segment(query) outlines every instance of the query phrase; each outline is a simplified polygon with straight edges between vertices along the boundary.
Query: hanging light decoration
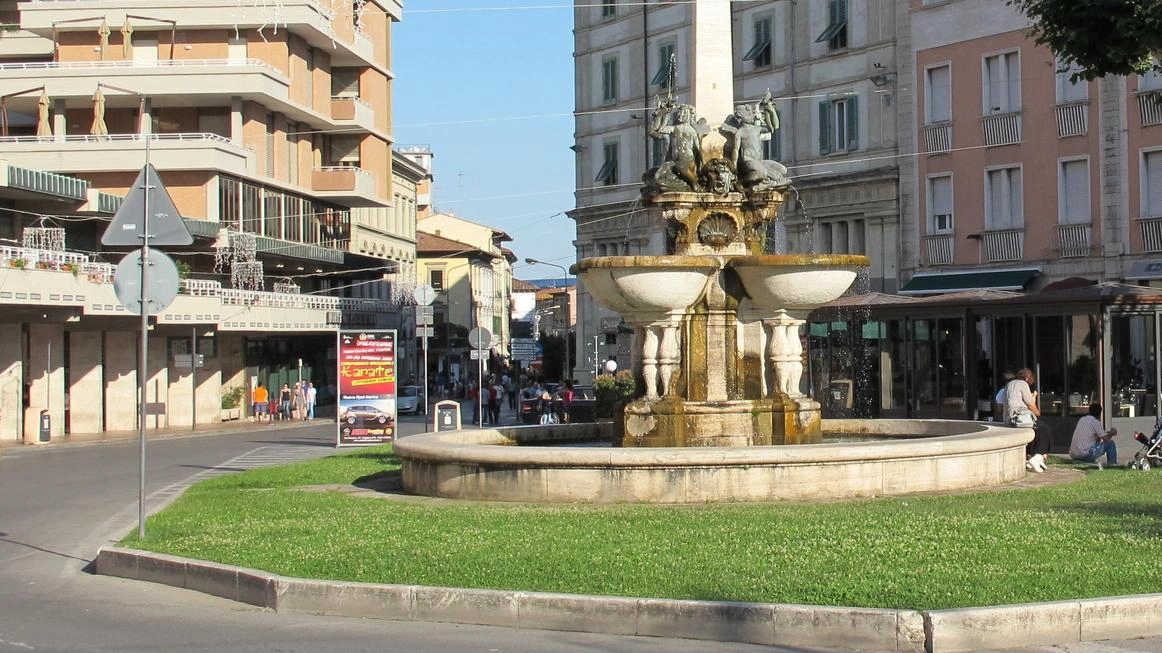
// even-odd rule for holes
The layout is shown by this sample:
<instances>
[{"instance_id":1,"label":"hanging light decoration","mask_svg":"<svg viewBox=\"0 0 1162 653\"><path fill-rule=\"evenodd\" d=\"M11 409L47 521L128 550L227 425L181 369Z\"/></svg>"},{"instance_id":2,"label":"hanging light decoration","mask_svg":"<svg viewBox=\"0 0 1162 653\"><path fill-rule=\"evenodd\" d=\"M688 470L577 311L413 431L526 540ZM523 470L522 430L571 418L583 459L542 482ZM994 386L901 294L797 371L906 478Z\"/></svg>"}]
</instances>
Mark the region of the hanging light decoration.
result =
<instances>
[{"instance_id":1,"label":"hanging light decoration","mask_svg":"<svg viewBox=\"0 0 1162 653\"><path fill-rule=\"evenodd\" d=\"M231 284L233 288L240 290L261 291L264 287L264 282L263 263L256 261L251 261L247 262L239 262L234 264L231 269Z\"/></svg>"},{"instance_id":2,"label":"hanging light decoration","mask_svg":"<svg viewBox=\"0 0 1162 653\"><path fill-rule=\"evenodd\" d=\"M22 241L23 248L51 251L65 251L65 229L54 227L26 227L23 232Z\"/></svg>"}]
</instances>

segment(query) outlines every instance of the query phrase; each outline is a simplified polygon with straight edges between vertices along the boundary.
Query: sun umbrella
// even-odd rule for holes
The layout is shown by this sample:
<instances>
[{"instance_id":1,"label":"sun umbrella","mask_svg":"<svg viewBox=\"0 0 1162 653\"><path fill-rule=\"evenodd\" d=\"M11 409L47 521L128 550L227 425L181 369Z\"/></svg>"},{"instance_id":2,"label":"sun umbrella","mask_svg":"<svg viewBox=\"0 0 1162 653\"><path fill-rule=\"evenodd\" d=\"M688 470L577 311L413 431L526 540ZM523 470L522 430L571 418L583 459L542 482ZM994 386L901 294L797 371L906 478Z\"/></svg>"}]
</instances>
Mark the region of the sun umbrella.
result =
<instances>
[{"instance_id":1,"label":"sun umbrella","mask_svg":"<svg viewBox=\"0 0 1162 653\"><path fill-rule=\"evenodd\" d=\"M94 116L91 130L91 134L97 136L106 136L108 132L105 120L105 98L99 85L92 98Z\"/></svg>"},{"instance_id":2,"label":"sun umbrella","mask_svg":"<svg viewBox=\"0 0 1162 653\"><path fill-rule=\"evenodd\" d=\"M122 39L122 49L123 59L127 60L131 59L132 49L132 40L133 28L127 15L121 29Z\"/></svg>"},{"instance_id":3,"label":"sun umbrella","mask_svg":"<svg viewBox=\"0 0 1162 653\"><path fill-rule=\"evenodd\" d=\"M52 136L52 132L49 119L50 100L46 92L42 90L42 92L37 102L37 113L38 117L37 128L37 137Z\"/></svg>"},{"instance_id":4,"label":"sun umbrella","mask_svg":"<svg viewBox=\"0 0 1162 653\"><path fill-rule=\"evenodd\" d=\"M110 30L106 20L103 18L98 30L100 51L102 61L105 57L105 52L108 50Z\"/></svg>"}]
</instances>

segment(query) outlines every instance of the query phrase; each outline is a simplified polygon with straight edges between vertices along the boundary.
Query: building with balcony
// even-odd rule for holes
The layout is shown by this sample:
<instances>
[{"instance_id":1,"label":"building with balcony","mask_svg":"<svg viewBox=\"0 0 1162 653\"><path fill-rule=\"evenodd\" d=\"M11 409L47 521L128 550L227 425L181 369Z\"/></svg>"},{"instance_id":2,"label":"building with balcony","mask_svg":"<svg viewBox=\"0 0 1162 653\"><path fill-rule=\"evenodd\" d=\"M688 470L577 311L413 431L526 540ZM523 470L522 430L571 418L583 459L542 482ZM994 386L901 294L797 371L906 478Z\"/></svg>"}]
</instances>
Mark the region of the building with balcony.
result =
<instances>
[{"instance_id":1,"label":"building with balcony","mask_svg":"<svg viewBox=\"0 0 1162 653\"><path fill-rule=\"evenodd\" d=\"M437 214L430 219L421 222L417 239L418 277L421 282L431 286L437 295L432 307L434 335L428 341L429 378L447 381L465 380L476 376L478 364L472 358L468 335L471 330L478 327L486 328L492 336L487 361L483 364L486 371L498 372L507 367L509 355L509 324L511 313L511 266L515 257L507 250L493 244L503 233L472 223L457 225L459 218ZM430 224L432 219L443 226L466 226L469 233L483 228L489 231L485 246L445 237L443 228ZM430 226L434 233L425 230Z\"/></svg>"},{"instance_id":2,"label":"building with balcony","mask_svg":"<svg viewBox=\"0 0 1162 653\"><path fill-rule=\"evenodd\" d=\"M1094 282L1159 279L1154 265L1162 261L1162 91L1160 74L1073 81L1073 74L1027 36L1028 20L1002 0L985 2L909 0L902 30L900 84L901 92L901 148L918 152L901 163L900 204L906 208L901 242L904 294L927 294L970 289L1033 290L1076 276Z\"/></svg>"},{"instance_id":3,"label":"building with balcony","mask_svg":"<svg viewBox=\"0 0 1162 653\"><path fill-rule=\"evenodd\" d=\"M871 290L894 292L898 289L897 250L899 221L897 155L896 9L893 3L876 0L814 0L810 2L733 2L730 52L733 63L733 95L736 102L757 102L769 90L776 100L781 126L765 145L764 156L787 164L795 189L769 239L771 251L806 251L869 254L873 264L868 277ZM666 226L643 207L639 195L641 174L662 161L666 144L649 136L650 110L657 97L672 94L679 102L690 103L693 40L698 11L694 3L632 3L612 1L575 8L576 208L568 214L577 222L577 257L663 253ZM582 286L578 292L577 351L596 336L616 338L618 317L597 305ZM592 373L592 366L579 364L573 375L584 383ZM713 129L727 116L702 116ZM616 355L625 343L610 343L609 355ZM677 66L672 76L669 65L672 56ZM625 369L629 359L616 361Z\"/></svg>"},{"instance_id":4,"label":"building with balcony","mask_svg":"<svg viewBox=\"0 0 1162 653\"><path fill-rule=\"evenodd\" d=\"M148 157L195 240L191 246L162 248L182 265L182 291L150 330L150 379L165 413L149 417L154 427L216 422L223 391L313 378L325 405L334 394L334 363L325 359L338 327L404 327L395 294L415 273L414 191L429 173L408 159L396 159L391 147L391 29L403 10L397 1L284 0L277 3L183 3L170 0L32 0L0 9L0 146L4 159L0 208L4 318L19 334L0 355L0 407L25 402L32 411L3 411L0 438L28 435L27 415L49 409L55 435L132 428L136 425L135 320L112 295L111 267L124 253L100 246L101 236ZM29 236L60 227L66 234L46 247ZM196 351L204 367L188 368Z\"/></svg>"}]
</instances>

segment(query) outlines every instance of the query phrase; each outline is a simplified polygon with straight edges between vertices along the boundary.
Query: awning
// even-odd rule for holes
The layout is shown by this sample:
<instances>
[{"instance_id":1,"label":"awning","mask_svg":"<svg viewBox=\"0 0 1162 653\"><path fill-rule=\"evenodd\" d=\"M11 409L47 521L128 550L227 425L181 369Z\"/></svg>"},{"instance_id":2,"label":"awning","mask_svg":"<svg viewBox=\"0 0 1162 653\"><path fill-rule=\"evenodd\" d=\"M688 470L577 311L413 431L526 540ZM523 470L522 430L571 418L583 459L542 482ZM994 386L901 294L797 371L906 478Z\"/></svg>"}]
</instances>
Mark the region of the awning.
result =
<instances>
[{"instance_id":1,"label":"awning","mask_svg":"<svg viewBox=\"0 0 1162 653\"><path fill-rule=\"evenodd\" d=\"M899 294L932 294L976 290L1023 290L1030 280L1040 273L1039 268L1024 268L1022 269L996 270L987 270L968 272L917 274L900 289Z\"/></svg>"}]
</instances>

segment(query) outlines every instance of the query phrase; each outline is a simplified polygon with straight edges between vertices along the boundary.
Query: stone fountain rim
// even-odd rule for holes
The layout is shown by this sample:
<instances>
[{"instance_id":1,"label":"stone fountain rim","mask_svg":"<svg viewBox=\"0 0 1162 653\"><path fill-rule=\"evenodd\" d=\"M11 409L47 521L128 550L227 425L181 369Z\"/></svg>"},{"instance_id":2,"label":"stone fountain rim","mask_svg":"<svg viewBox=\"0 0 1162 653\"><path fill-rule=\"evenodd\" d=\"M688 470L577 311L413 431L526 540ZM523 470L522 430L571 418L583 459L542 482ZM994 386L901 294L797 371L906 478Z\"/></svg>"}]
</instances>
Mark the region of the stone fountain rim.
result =
<instances>
[{"instance_id":1,"label":"stone fountain rim","mask_svg":"<svg viewBox=\"0 0 1162 653\"><path fill-rule=\"evenodd\" d=\"M744 267L793 267L798 266L839 267L869 267L871 258L865 255L841 254L764 254L762 255L748 255L728 257L728 265L733 268Z\"/></svg>"},{"instance_id":2,"label":"stone fountain rim","mask_svg":"<svg viewBox=\"0 0 1162 653\"><path fill-rule=\"evenodd\" d=\"M528 464L559 468L590 468L594 467L635 468L663 465L670 467L708 467L821 464L883 461L917 457L966 455L986 450L1022 447L1031 439L1031 430L955 420L922 420L926 424L941 425L961 432L898 440L790 445L736 447L653 447L647 448L573 449L515 446L522 432L531 433L530 427L518 427L441 432L412 436L395 441L395 452L402 460L415 459L436 462L465 462L485 464L515 465ZM562 425L542 428L549 432L563 433L592 425ZM882 426L916 423L920 420L874 420Z\"/></svg>"},{"instance_id":3,"label":"stone fountain rim","mask_svg":"<svg viewBox=\"0 0 1162 653\"><path fill-rule=\"evenodd\" d=\"M586 258L575 264L572 271L576 274L595 269L664 269L668 268L705 269L716 270L722 268L722 260L716 256L692 255L637 255L635 256L610 256Z\"/></svg>"}]
</instances>

